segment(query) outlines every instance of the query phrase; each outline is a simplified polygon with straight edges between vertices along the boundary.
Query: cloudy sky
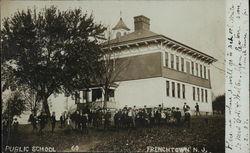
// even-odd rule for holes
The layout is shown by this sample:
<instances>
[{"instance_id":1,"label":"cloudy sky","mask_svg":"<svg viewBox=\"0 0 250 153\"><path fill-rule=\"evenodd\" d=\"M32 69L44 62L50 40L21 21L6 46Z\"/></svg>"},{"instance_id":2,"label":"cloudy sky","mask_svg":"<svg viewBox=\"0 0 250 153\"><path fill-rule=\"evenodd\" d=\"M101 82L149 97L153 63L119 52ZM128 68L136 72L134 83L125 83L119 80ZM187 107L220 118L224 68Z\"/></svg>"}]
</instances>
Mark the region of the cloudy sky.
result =
<instances>
[{"instance_id":1,"label":"cloudy sky","mask_svg":"<svg viewBox=\"0 0 250 153\"><path fill-rule=\"evenodd\" d=\"M56 6L62 10L78 8L81 8L88 13L93 13L96 22L101 23L112 28L118 21L120 17L120 12L122 12L122 18L132 32L134 28L133 23L133 17L139 15L144 15L150 18L150 27L153 32L164 35L175 40L201 51L219 60L211 66L212 89L213 89L214 96L224 93L224 55L225 47L224 43L225 13L225 4L224 0L179 0L151 1L131 1L105 0L99 1L95 0L89 1L87 0L79 1L9 1L3 0L1 3L1 18L11 16L15 11L30 8L35 8L40 9L52 5Z\"/></svg>"}]
</instances>

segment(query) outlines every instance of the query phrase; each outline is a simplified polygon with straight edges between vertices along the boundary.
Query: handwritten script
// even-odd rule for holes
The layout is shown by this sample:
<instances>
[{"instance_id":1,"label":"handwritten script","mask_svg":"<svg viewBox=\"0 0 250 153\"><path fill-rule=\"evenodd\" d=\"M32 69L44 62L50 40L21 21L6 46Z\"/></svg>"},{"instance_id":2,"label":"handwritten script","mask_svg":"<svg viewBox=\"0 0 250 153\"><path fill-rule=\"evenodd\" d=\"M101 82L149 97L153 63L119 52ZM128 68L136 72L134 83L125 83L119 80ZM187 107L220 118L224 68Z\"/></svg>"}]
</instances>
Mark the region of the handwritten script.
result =
<instances>
[{"instance_id":1,"label":"handwritten script","mask_svg":"<svg viewBox=\"0 0 250 153\"><path fill-rule=\"evenodd\" d=\"M234 152L249 153L249 79L249 43L249 35L248 30L249 23L248 18L249 18L247 1L235 1L231 0L227 2L227 8L226 12L227 16L226 20L226 128L225 145L227 153L236 153Z\"/></svg>"}]
</instances>

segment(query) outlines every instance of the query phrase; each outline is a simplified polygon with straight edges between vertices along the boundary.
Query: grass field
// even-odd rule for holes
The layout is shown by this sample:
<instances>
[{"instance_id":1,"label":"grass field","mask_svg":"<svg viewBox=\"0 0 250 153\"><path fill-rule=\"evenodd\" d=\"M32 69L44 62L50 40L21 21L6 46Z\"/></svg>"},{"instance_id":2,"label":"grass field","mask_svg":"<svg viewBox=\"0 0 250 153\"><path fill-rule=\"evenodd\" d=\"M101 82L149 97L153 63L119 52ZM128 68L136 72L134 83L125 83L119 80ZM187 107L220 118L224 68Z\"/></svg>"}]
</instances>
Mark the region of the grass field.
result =
<instances>
[{"instance_id":1,"label":"grass field","mask_svg":"<svg viewBox=\"0 0 250 153\"><path fill-rule=\"evenodd\" d=\"M68 151L72 151L72 145L74 150L78 146L78 149L73 151L79 151L83 152L88 151L97 152L95 151L132 152L137 151L143 152L147 151L148 146L173 148L192 147L196 148L201 151L204 147L207 152L216 153L221 153L225 152L224 145L225 147L224 140L225 133L224 122L224 117L220 117L209 117L209 123L205 125L204 118L200 117L196 118L192 118L191 123L191 129L184 126L177 127L164 125L152 127L132 129L123 129L118 132L113 130L105 131L101 129L94 129L90 128L88 134L82 134L77 131L72 130L68 131L57 126L56 131L53 135L50 131L50 127L48 125L44 134L45 135L37 135L32 133L32 129L30 125L20 125L19 129L19 133L17 136L13 137L9 144L11 146L47 146L54 147L56 151L64 152Z\"/></svg>"}]
</instances>

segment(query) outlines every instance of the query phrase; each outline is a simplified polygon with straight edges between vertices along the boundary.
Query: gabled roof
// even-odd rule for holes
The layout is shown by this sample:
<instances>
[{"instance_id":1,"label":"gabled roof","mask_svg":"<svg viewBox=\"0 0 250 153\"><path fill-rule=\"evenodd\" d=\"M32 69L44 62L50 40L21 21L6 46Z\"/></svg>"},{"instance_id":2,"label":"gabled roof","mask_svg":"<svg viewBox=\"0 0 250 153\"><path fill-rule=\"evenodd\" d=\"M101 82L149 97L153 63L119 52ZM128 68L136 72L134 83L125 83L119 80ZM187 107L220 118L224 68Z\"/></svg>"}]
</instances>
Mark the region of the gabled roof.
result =
<instances>
[{"instance_id":1,"label":"gabled roof","mask_svg":"<svg viewBox=\"0 0 250 153\"><path fill-rule=\"evenodd\" d=\"M125 24L122 19L121 17L120 19L116 25L112 30L116 30L123 29L129 31L130 30Z\"/></svg>"}]
</instances>

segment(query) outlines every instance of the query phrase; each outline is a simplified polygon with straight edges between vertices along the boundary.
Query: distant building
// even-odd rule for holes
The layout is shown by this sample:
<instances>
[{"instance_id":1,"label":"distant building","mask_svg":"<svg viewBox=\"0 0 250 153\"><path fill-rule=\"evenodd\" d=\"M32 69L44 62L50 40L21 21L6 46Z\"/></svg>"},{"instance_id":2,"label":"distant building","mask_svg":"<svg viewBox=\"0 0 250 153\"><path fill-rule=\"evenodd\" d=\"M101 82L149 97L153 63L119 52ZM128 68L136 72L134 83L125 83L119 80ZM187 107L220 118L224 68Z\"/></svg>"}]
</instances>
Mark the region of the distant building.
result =
<instances>
[{"instance_id":1,"label":"distant building","mask_svg":"<svg viewBox=\"0 0 250 153\"><path fill-rule=\"evenodd\" d=\"M129 65L121 71L116 80L117 86L110 89L110 96L108 104L108 108L122 108L126 105L129 107L142 107L145 105L148 107L156 107L160 105L163 107L179 107L181 110L185 102L190 106L191 110L195 110L195 104L198 103L200 107L200 112L212 112L212 98L210 72L210 64L217 60L212 57L202 52L160 34L150 31L150 19L142 15L134 17L134 32L129 33L130 29L125 24L121 18L113 29L112 39L107 43L110 45L103 49L110 49L114 51L118 62L120 60L129 61ZM80 98L77 102L79 106L84 105L87 100L92 107L103 106L104 96L101 87L94 87L87 91L82 91L78 94Z\"/></svg>"}]
</instances>

